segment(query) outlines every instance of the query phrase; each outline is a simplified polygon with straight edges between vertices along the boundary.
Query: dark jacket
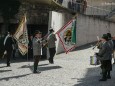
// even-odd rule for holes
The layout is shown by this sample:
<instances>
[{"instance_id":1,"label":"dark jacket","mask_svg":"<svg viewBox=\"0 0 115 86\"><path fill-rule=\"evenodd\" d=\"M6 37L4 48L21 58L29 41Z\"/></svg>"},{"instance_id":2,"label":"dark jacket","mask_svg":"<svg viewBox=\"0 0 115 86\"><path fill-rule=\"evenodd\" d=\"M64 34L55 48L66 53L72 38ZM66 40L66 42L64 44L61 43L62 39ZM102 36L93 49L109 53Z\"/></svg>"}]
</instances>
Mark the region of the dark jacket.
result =
<instances>
[{"instance_id":1,"label":"dark jacket","mask_svg":"<svg viewBox=\"0 0 115 86\"><path fill-rule=\"evenodd\" d=\"M13 47L14 41L13 43L12 37L8 37L5 44L5 50L10 51L14 50L13 49Z\"/></svg>"},{"instance_id":2,"label":"dark jacket","mask_svg":"<svg viewBox=\"0 0 115 86\"><path fill-rule=\"evenodd\" d=\"M112 50L113 50L110 45L109 42L105 42L102 46L101 50L100 48L98 55L97 53L97 58L102 61L105 60L111 60L112 58Z\"/></svg>"}]
</instances>

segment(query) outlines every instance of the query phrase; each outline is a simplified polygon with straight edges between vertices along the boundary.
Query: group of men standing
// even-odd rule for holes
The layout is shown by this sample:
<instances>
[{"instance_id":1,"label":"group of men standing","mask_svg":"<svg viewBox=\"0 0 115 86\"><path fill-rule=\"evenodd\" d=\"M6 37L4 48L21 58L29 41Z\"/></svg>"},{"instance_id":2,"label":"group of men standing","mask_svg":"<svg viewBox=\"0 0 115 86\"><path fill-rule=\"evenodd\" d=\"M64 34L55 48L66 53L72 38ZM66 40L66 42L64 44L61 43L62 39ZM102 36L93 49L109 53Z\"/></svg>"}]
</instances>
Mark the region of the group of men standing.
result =
<instances>
[{"instance_id":1,"label":"group of men standing","mask_svg":"<svg viewBox=\"0 0 115 86\"><path fill-rule=\"evenodd\" d=\"M51 29L49 31L48 37L47 35L46 39L42 38L42 32L38 31L39 30L35 31L33 39L31 36L31 40L29 44L30 44L29 47L29 53L33 53L29 56L34 57L34 66L33 73L40 73L40 71L37 71L38 64L42 55L42 48L46 46L48 47L50 56L48 60L49 60L49 63L53 64L54 62L53 58L54 60L54 54L55 56L56 50L55 41L57 40L55 34L54 35L54 31L55 30ZM13 36L9 33L8 34L5 38L4 40L5 52L4 54L6 54L7 64L8 68L10 65L10 60L13 54L13 48L14 46L13 45L15 44L13 40Z\"/></svg>"},{"instance_id":2,"label":"group of men standing","mask_svg":"<svg viewBox=\"0 0 115 86\"><path fill-rule=\"evenodd\" d=\"M114 52L113 54L115 47L115 40L113 36L112 38L110 33L106 33L108 34L103 34L102 38L100 39L98 47L99 51L100 52L96 53L98 61L99 59L101 63L101 67L100 65L102 72L101 71L102 77L99 81L106 81L107 79L111 79L111 77L110 73L112 70L112 59Z\"/></svg>"},{"instance_id":3,"label":"group of men standing","mask_svg":"<svg viewBox=\"0 0 115 86\"><path fill-rule=\"evenodd\" d=\"M54 31L55 30L51 29L48 31L50 32L49 35L48 35L46 40L43 40L42 37L42 33L40 31L36 31L34 35L33 42L33 49L34 63L34 71L32 72L37 73L39 73L39 71L37 71L38 64L40 59L42 55L42 47L47 46L48 46L50 57L48 60L49 60L49 63L53 64L54 62L54 60L53 59L56 52L56 48L55 44L56 38L55 34L53 33Z\"/></svg>"}]
</instances>

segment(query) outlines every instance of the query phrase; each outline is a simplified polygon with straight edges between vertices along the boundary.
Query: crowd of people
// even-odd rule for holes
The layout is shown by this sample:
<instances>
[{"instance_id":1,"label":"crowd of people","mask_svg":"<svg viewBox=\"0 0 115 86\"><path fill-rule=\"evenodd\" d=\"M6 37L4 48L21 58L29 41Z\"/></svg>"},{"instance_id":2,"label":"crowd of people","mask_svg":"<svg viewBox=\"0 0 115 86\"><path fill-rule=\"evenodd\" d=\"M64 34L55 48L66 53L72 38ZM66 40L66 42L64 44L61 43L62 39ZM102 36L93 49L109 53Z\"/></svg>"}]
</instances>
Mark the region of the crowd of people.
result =
<instances>
[{"instance_id":1,"label":"crowd of people","mask_svg":"<svg viewBox=\"0 0 115 86\"><path fill-rule=\"evenodd\" d=\"M115 64L114 49L115 51L115 37L111 37L111 34L109 33L105 34L104 33L101 39L100 38L98 45L97 46L99 47L97 47L99 50L98 54L97 52L96 55L97 59L100 61L101 65L100 68L101 66L102 73L101 71L102 77L99 81L106 81L107 79L111 79L111 74L110 74L112 70L112 57L114 58L114 63L113 64Z\"/></svg>"},{"instance_id":2,"label":"crowd of people","mask_svg":"<svg viewBox=\"0 0 115 86\"><path fill-rule=\"evenodd\" d=\"M56 52L56 50L55 41L57 40L55 34L54 35L54 31L55 30L51 29L50 28L49 33L45 39L42 37L42 32L38 31L39 30L35 31L35 33L29 37L28 51L28 55L30 58L34 58L34 68L33 73L41 73L39 72L41 71L37 70L38 66L38 64L42 55L43 55L42 50L43 47L46 46L48 47L50 56L49 59L48 58L50 64L54 64L54 56ZM8 68L10 65L10 60L12 57L15 58L16 48L17 43L12 34L8 32L8 33L4 40L5 51L4 54L6 58L6 63Z\"/></svg>"},{"instance_id":3,"label":"crowd of people","mask_svg":"<svg viewBox=\"0 0 115 86\"><path fill-rule=\"evenodd\" d=\"M37 30L34 34L30 36L29 40L28 49L31 57L34 57L34 66L33 73L40 73L40 71L36 68L38 68L38 64L42 55L42 48L45 46L47 46L49 50L50 58L48 58L49 62L49 63L54 64L54 56L56 52L56 50L55 41L57 40L53 29L51 29L50 28L49 33L46 38L45 40L42 36L42 32L41 32ZM99 81L106 81L107 79L111 79L112 63L112 58L114 58L114 63L112 64L115 64L115 53L114 55L115 47L115 37L112 37L110 33L106 33L108 34L103 34L102 38L98 41L98 45L96 45L99 50L98 54L97 52L96 55L97 59L100 61L101 65L100 68L101 66L102 73L101 71L102 77ZM14 57L15 49L15 44L16 42L13 37L9 32L8 35L5 37L4 42L5 49L6 59L7 59L6 63L9 68L10 65L10 60L13 55Z\"/></svg>"}]
</instances>

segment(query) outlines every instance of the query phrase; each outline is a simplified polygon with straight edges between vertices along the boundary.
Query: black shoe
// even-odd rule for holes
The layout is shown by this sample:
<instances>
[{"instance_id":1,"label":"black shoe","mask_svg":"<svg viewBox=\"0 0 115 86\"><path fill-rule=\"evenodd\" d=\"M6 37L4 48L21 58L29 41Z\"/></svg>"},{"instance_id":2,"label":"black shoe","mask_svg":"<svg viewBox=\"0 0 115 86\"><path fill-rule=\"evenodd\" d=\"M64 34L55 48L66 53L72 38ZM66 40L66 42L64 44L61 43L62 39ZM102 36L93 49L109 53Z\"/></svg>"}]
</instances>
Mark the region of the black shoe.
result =
<instances>
[{"instance_id":1,"label":"black shoe","mask_svg":"<svg viewBox=\"0 0 115 86\"><path fill-rule=\"evenodd\" d=\"M35 71L32 73L42 73L39 71Z\"/></svg>"},{"instance_id":2,"label":"black shoe","mask_svg":"<svg viewBox=\"0 0 115 86\"><path fill-rule=\"evenodd\" d=\"M37 71L33 71L33 73L37 73Z\"/></svg>"},{"instance_id":3,"label":"black shoe","mask_svg":"<svg viewBox=\"0 0 115 86\"><path fill-rule=\"evenodd\" d=\"M41 71L36 71L39 73L41 73Z\"/></svg>"},{"instance_id":4,"label":"black shoe","mask_svg":"<svg viewBox=\"0 0 115 86\"><path fill-rule=\"evenodd\" d=\"M98 81L107 81L107 79L103 79L103 78Z\"/></svg>"},{"instance_id":5,"label":"black shoe","mask_svg":"<svg viewBox=\"0 0 115 86\"><path fill-rule=\"evenodd\" d=\"M111 76L107 76L107 79L111 79Z\"/></svg>"},{"instance_id":6,"label":"black shoe","mask_svg":"<svg viewBox=\"0 0 115 86\"><path fill-rule=\"evenodd\" d=\"M54 64L54 62L49 62L50 64Z\"/></svg>"},{"instance_id":7,"label":"black shoe","mask_svg":"<svg viewBox=\"0 0 115 86\"><path fill-rule=\"evenodd\" d=\"M10 64L8 64L7 67L10 67Z\"/></svg>"}]
</instances>

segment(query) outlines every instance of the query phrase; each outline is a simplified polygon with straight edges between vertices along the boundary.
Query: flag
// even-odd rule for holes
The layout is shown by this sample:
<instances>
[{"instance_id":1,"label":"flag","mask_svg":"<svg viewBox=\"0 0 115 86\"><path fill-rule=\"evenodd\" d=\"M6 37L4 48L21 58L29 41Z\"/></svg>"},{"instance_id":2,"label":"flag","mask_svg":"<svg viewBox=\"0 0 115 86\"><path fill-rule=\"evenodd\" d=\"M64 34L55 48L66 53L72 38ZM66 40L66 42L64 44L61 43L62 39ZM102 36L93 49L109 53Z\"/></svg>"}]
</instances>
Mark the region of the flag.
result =
<instances>
[{"instance_id":1,"label":"flag","mask_svg":"<svg viewBox=\"0 0 115 86\"><path fill-rule=\"evenodd\" d=\"M18 48L21 54L24 55L28 52L28 41L29 43L28 39L27 26L27 24L26 15L24 15L16 31L14 35L14 37L16 40L18 44Z\"/></svg>"},{"instance_id":2,"label":"flag","mask_svg":"<svg viewBox=\"0 0 115 86\"><path fill-rule=\"evenodd\" d=\"M72 27L72 38L71 42L74 44L76 44L76 20L77 19L73 20Z\"/></svg>"},{"instance_id":3,"label":"flag","mask_svg":"<svg viewBox=\"0 0 115 86\"><path fill-rule=\"evenodd\" d=\"M76 26L75 27L76 23L74 19L70 20L69 22L66 22L68 23L64 25L56 34L57 34L64 49L67 54L68 52L73 50L76 46L76 36L75 38L76 34L76 28L75 30ZM74 23L74 28L73 26Z\"/></svg>"}]
</instances>

